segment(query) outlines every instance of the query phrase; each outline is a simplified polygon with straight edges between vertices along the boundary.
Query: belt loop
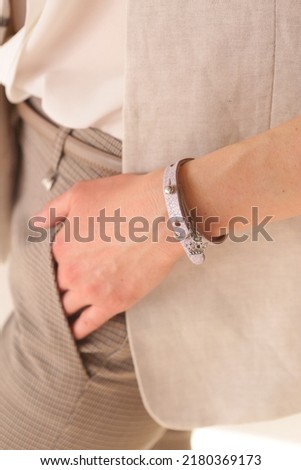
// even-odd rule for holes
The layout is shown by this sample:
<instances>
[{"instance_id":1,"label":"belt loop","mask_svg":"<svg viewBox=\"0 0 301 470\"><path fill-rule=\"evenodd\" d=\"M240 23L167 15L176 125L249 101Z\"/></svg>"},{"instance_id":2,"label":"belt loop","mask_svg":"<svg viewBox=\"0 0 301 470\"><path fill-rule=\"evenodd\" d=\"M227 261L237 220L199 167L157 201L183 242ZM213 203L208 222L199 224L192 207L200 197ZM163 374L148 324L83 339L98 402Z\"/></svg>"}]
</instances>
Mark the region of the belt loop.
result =
<instances>
[{"instance_id":1,"label":"belt loop","mask_svg":"<svg viewBox=\"0 0 301 470\"><path fill-rule=\"evenodd\" d=\"M50 168L45 175L42 180L42 185L49 191L52 189L56 181L58 174L59 166L64 153L64 147L66 139L72 130L73 129L62 126L61 125L58 129L55 139L53 150L54 154L55 168Z\"/></svg>"}]
</instances>

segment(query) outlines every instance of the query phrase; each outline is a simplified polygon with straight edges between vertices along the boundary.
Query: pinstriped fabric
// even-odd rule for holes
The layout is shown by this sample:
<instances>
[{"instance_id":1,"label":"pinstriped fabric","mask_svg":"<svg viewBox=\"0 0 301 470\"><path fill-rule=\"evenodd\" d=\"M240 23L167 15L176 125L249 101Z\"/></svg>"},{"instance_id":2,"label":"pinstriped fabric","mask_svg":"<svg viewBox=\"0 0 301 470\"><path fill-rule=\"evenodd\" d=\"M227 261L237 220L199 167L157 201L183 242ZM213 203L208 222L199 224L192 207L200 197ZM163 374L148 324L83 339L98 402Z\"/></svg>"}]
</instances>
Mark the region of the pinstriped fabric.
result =
<instances>
[{"instance_id":1,"label":"pinstriped fabric","mask_svg":"<svg viewBox=\"0 0 301 470\"><path fill-rule=\"evenodd\" d=\"M75 129L72 131L72 135L78 138L84 142L97 148L101 148L110 154L120 157L122 156L122 142L106 133L94 128L93 128L83 130L79 129Z\"/></svg>"},{"instance_id":2,"label":"pinstriped fabric","mask_svg":"<svg viewBox=\"0 0 301 470\"><path fill-rule=\"evenodd\" d=\"M20 139L22 151L22 172L19 187L18 199L13 215L13 231L10 282L15 308L2 330L0 345L1 377L0 392L0 449L138 449L151 448L156 445L187 449L189 433L170 433L153 421L143 406L137 384L129 346L124 313L120 313L87 338L75 343L72 337L61 304L56 282L56 269L48 239L41 243L25 241L33 233L28 226L28 219L50 199L65 191L78 180L108 176L114 173L109 169L103 170L101 166L79 161L65 153L61 158L57 180L51 191L46 191L41 182L48 170L55 165L57 155L55 146L24 122ZM72 131L74 136L104 151L121 157L122 150L120 141L97 130ZM173 436L181 436L178 440Z\"/></svg>"},{"instance_id":3,"label":"pinstriped fabric","mask_svg":"<svg viewBox=\"0 0 301 470\"><path fill-rule=\"evenodd\" d=\"M71 134L72 135L81 141L90 145L96 148L104 151L109 154L122 158L122 141L96 128L90 127L92 128L80 129L69 129ZM41 99L34 97L30 97L30 103L31 107L36 110L39 114L43 116L51 122L53 122L46 114L43 110L41 106ZM64 129L68 132L68 128L60 127L60 129Z\"/></svg>"}]
</instances>

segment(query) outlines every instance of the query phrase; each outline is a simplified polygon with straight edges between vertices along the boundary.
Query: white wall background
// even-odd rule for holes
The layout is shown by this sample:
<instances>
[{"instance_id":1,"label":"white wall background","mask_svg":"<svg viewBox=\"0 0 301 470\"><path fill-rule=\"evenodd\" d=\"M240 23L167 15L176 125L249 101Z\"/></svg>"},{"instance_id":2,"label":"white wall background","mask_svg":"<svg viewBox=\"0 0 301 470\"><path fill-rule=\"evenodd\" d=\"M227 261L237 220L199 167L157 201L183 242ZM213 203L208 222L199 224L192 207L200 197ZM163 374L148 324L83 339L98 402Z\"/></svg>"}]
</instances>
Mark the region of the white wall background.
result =
<instances>
[{"instance_id":1,"label":"white wall background","mask_svg":"<svg viewBox=\"0 0 301 470\"><path fill-rule=\"evenodd\" d=\"M256 468L265 468L273 470L280 467L284 464L290 470L301 469L301 414L282 419L271 422L266 422L244 425L203 428L195 431L193 437L193 448L199 452L211 451L216 453L220 453L224 450L225 453L258 453L260 449L276 459L276 463L273 464L273 468L269 466ZM7 265L0 265L0 297L1 301L0 320L0 325L4 322L11 308L11 299L9 293L7 275ZM294 462L288 465L290 457ZM295 459L297 454L299 462Z\"/></svg>"}]
</instances>

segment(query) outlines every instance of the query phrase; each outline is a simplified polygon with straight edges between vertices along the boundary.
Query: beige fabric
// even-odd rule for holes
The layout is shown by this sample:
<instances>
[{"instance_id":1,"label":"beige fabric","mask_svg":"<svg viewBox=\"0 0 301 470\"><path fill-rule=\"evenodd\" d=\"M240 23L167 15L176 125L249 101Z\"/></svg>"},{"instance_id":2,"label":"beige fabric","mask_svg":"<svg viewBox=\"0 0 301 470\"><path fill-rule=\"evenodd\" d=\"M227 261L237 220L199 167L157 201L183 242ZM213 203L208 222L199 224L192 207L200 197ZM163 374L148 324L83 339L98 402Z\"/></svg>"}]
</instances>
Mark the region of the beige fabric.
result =
<instances>
[{"instance_id":1,"label":"beige fabric","mask_svg":"<svg viewBox=\"0 0 301 470\"><path fill-rule=\"evenodd\" d=\"M107 176L116 172L108 166L104 170L102 152L114 152L115 156L121 158L121 142L93 129L73 131L73 136L85 144L101 148L98 165L85 154L80 161L66 153L61 160L58 179L52 191L48 193L41 183L42 178L53 164L58 149L53 140L47 140L29 125L25 123L20 138L22 153L22 171L17 202L13 216L13 234L10 273L14 310L3 329L0 344L1 381L0 390L0 449L145 449L157 444L161 448L189 448L189 433L171 433L156 423L144 409L137 384L127 337L125 315L121 313L88 338L75 344L60 302L56 282L56 273L49 243L30 243L25 241L31 233L28 227L28 218L49 199L63 192L75 182L80 180Z\"/></svg>"},{"instance_id":2,"label":"beige fabric","mask_svg":"<svg viewBox=\"0 0 301 470\"><path fill-rule=\"evenodd\" d=\"M175 429L189 429L195 426L243 422L281 417L301 410L300 279L301 254L300 239L300 217L273 225L270 230L276 241L226 245L208 248L207 262L200 268L194 268L184 258L164 282L150 295L127 313L129 336L144 404L158 422ZM127 47L123 156L124 171L145 172L186 156L200 156L215 149L257 133L299 114L301 110L301 47L300 28L301 6L298 0L199 1L195 0L128 0Z\"/></svg>"},{"instance_id":3,"label":"beige fabric","mask_svg":"<svg viewBox=\"0 0 301 470\"><path fill-rule=\"evenodd\" d=\"M300 308L301 246L300 241L301 221L300 217L270 226L275 243L268 243L261 239L257 242L240 244L228 242L222 246L209 247L205 264L196 268L185 259L178 263L169 277L150 295L127 313L130 340L145 405L151 414L164 425L176 429L207 425L243 422L276 418L301 411L301 321ZM215 149L258 133L301 113L301 3L296 0L251 0L243 1L177 0L129 1L128 16L127 83L125 106L124 171L145 172L184 157L201 156ZM147 28L141 27L147 20Z\"/></svg>"},{"instance_id":4,"label":"beige fabric","mask_svg":"<svg viewBox=\"0 0 301 470\"><path fill-rule=\"evenodd\" d=\"M122 165L120 157L116 155L120 150L120 141L117 139L111 139L109 147L107 142L108 136L106 133L100 134L105 136L106 152L104 152L99 148L102 143L100 136L95 143L95 129L76 129L67 135L64 142L64 151L69 155L81 161L83 157L99 167L101 161L102 172L107 173L108 166L113 173L120 173ZM55 123L49 119L41 108L41 100L32 96L31 101L31 107L28 106L27 102L17 104L18 115L23 118L33 127L37 130L42 137L52 140L57 133L57 127ZM77 139L79 137L85 140L89 137L88 145ZM43 119L41 115L46 116L48 119ZM35 110L39 110L38 114Z\"/></svg>"}]
</instances>

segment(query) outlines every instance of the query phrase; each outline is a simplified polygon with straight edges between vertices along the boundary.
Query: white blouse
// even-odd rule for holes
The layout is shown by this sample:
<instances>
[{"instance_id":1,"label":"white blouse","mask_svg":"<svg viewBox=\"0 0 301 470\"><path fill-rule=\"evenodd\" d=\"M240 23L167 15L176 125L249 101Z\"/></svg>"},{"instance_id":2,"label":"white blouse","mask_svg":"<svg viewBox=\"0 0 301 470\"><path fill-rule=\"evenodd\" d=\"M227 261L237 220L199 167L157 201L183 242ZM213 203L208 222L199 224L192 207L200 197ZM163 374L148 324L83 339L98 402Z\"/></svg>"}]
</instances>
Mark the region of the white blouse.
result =
<instances>
[{"instance_id":1,"label":"white blouse","mask_svg":"<svg viewBox=\"0 0 301 470\"><path fill-rule=\"evenodd\" d=\"M32 95L41 98L44 111L57 123L72 128L96 127L121 139L123 138L122 111L124 86L126 14L126 0L27 0L26 20L23 28L0 48L0 82L5 86L8 99L14 103L22 101Z\"/></svg>"}]
</instances>

